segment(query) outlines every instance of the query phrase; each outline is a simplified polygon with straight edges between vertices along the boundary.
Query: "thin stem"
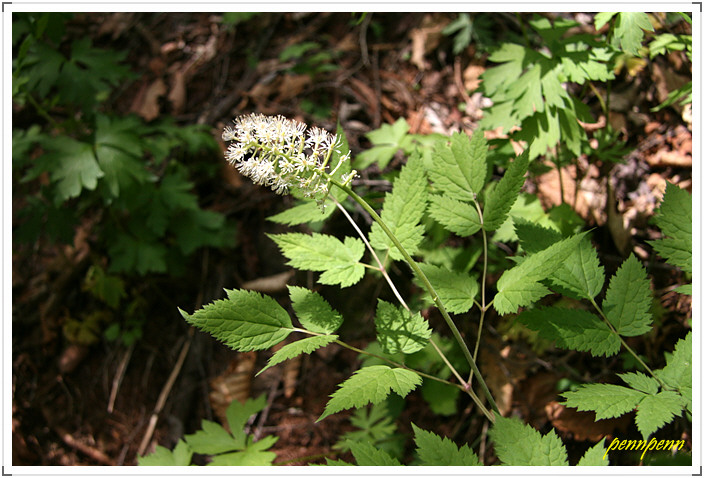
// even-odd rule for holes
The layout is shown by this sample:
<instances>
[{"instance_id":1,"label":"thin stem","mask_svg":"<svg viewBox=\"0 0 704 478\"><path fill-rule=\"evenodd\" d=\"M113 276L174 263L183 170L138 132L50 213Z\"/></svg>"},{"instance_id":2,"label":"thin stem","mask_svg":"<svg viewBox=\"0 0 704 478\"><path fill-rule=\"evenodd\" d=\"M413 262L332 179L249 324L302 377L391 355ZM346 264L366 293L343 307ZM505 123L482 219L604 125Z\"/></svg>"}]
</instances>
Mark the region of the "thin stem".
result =
<instances>
[{"instance_id":1,"label":"thin stem","mask_svg":"<svg viewBox=\"0 0 704 478\"><path fill-rule=\"evenodd\" d=\"M410 312L410 308L406 303L388 274L386 268L356 223L343 206L334 197L332 198L336 205L342 212L355 229L362 240L370 251L372 255L379 265L378 271L379 270L389 285L400 304L407 310ZM445 364L446 364L453 374L460 382L463 388L467 387L467 384L456 369L452 365L444 354L431 338L429 341Z\"/></svg>"},{"instance_id":2,"label":"thin stem","mask_svg":"<svg viewBox=\"0 0 704 478\"><path fill-rule=\"evenodd\" d=\"M420 278L433 301L443 317L460 347L471 368L476 375L481 388L492 409L498 414L498 408L489 389L476 364L461 334L452 320L449 316L443 304L434 288L418 265L408 253L392 232L370 205L362 198L354 192L351 188L332 177L327 178L333 184L344 191L364 208L370 215L381 227L397 248L416 275ZM492 414L488 413L486 415L489 419L493 419ZM466 391L470 393L471 389L467 387ZM477 405L480 406L481 401L476 401Z\"/></svg>"},{"instance_id":3,"label":"thin stem","mask_svg":"<svg viewBox=\"0 0 704 478\"><path fill-rule=\"evenodd\" d=\"M481 209L475 200L474 204L479 216L483 241L483 267L481 287L480 321L479 321L477 337L474 350L473 357L476 363L478 355L479 346L482 333L485 315L488 308L486 305L486 280L488 268L488 243L486 231L483 224L483 215ZM475 371L471 370L468 380L468 384L471 386L472 379Z\"/></svg>"},{"instance_id":4,"label":"thin stem","mask_svg":"<svg viewBox=\"0 0 704 478\"><path fill-rule=\"evenodd\" d=\"M595 308L598 312L602 319L607 325L613 334L615 334L619 339L622 345L641 365L653 378L655 378L663 389L669 389L654 373L648 366L637 354L625 341L621 335L617 332L615 328L610 322L607 318L605 314L602 310L596 303L593 298L590 298L590 301Z\"/></svg>"}]
</instances>

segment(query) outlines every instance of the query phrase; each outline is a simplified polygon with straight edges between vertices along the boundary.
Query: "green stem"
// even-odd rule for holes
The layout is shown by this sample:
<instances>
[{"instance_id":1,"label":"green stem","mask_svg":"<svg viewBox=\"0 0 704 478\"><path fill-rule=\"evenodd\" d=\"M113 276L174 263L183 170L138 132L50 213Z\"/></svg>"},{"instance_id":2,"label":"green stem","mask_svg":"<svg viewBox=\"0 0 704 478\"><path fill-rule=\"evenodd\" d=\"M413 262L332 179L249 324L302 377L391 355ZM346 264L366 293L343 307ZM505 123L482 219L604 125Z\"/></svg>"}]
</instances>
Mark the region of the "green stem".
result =
<instances>
[{"instance_id":1,"label":"green stem","mask_svg":"<svg viewBox=\"0 0 704 478\"><path fill-rule=\"evenodd\" d=\"M371 245L354 220L339 202L336 198L332 197L336 205L342 212L351 224L367 247L378 264L379 268L373 268L372 266L365 264L364 265L380 271L390 287L399 302L406 310L411 311L390 277L385 266L386 259L388 258L388 251L383 263ZM453 374L459 381L462 386L466 388L467 384L456 369L452 365L444 354L431 338L429 341L445 364L446 364Z\"/></svg>"},{"instance_id":2,"label":"green stem","mask_svg":"<svg viewBox=\"0 0 704 478\"><path fill-rule=\"evenodd\" d=\"M607 318L605 314L602 310L596 303L593 298L590 298L590 301L594 307L598 312L602 319L607 325L613 334L615 334L619 339L622 345L641 365L653 378L655 378L663 389L669 389L654 373L648 366L637 354L625 341L621 335L617 331Z\"/></svg>"},{"instance_id":3,"label":"green stem","mask_svg":"<svg viewBox=\"0 0 704 478\"><path fill-rule=\"evenodd\" d=\"M408 253L388 227L370 205L362 198L354 192L351 188L332 177L327 177L330 182L347 193L353 199L362 206L381 227L397 248L416 275L420 278L433 301L443 317L460 347L471 368L474 372L485 396L494 412L498 414L498 408L465 342L453 321L449 316L443 304L434 288L418 265ZM494 419L490 413L484 413L490 419ZM476 400L478 406L483 407L480 401ZM470 394L471 390L469 387L465 390Z\"/></svg>"},{"instance_id":4,"label":"green stem","mask_svg":"<svg viewBox=\"0 0 704 478\"><path fill-rule=\"evenodd\" d=\"M477 337L474 350L473 357L476 363L478 355L479 346L482 333L485 315L488 308L486 304L486 281L488 266L488 243L486 231L483 225L483 215L481 209L475 200L474 204L479 216L483 241L483 267L481 289L480 321L479 321ZM474 371L472 370L469 377L468 382L471 387Z\"/></svg>"}]
</instances>

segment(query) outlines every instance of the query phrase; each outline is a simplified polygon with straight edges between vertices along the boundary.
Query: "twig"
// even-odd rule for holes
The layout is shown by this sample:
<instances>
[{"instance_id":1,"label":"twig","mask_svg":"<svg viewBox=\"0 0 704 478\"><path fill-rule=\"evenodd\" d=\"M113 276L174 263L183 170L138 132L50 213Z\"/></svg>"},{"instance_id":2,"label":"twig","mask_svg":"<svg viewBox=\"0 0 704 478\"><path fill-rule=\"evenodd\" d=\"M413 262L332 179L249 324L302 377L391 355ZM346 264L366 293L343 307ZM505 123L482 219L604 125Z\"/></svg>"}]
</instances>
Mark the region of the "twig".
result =
<instances>
[{"instance_id":1,"label":"twig","mask_svg":"<svg viewBox=\"0 0 704 478\"><path fill-rule=\"evenodd\" d=\"M114 461L101 451L77 440L71 434L60 428L56 430L64 443L73 448L86 455L95 461L104 465L114 466Z\"/></svg>"},{"instance_id":2,"label":"twig","mask_svg":"<svg viewBox=\"0 0 704 478\"><path fill-rule=\"evenodd\" d=\"M116 374L113 380L107 410L108 414L113 412L115 400L127 367L134 349L134 341L128 348L121 361L117 369Z\"/></svg>"},{"instance_id":3,"label":"twig","mask_svg":"<svg viewBox=\"0 0 704 478\"><path fill-rule=\"evenodd\" d=\"M160 394L149 421L148 427L138 450L138 455L142 456L150 442L154 432L158 419L158 415L162 410L169 394L183 365L194 336L194 328L189 329L189 335L182 347L180 354L173 369Z\"/></svg>"}]
</instances>

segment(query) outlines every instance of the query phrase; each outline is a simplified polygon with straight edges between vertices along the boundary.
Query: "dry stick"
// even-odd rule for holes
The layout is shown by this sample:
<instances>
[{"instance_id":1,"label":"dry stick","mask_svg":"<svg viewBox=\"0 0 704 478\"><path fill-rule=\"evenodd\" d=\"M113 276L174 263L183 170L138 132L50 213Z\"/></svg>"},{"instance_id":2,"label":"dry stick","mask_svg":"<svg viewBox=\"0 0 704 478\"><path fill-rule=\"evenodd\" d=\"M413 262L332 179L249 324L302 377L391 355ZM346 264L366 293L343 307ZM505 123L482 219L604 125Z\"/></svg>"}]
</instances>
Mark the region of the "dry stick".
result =
<instances>
[{"instance_id":1,"label":"dry stick","mask_svg":"<svg viewBox=\"0 0 704 478\"><path fill-rule=\"evenodd\" d=\"M84 443L82 443L65 430L57 427L56 431L59 435L64 443L86 455L95 461L104 465L112 466L116 465L113 460L101 451Z\"/></svg>"},{"instance_id":2,"label":"dry stick","mask_svg":"<svg viewBox=\"0 0 704 478\"><path fill-rule=\"evenodd\" d=\"M366 237L359 228L356 223L342 205L338 202L336 198L332 197L332 198L336 205L342 212L351 224L367 247L378 264L380 271L389 285L397 299L406 310L410 312L410 308L406 303L392 281L384 265L368 241ZM468 388L467 384L446 357L434 341L430 337L429 341L438 354L454 375L460 382L464 389ZM373 267L366 264L364 264L364 266Z\"/></svg>"},{"instance_id":3,"label":"dry stick","mask_svg":"<svg viewBox=\"0 0 704 478\"><path fill-rule=\"evenodd\" d=\"M398 249L416 274L422 281L431 298L443 317L460 347L471 368L474 372L485 396L493 411L498 414L499 410L483 377L477 367L475 362L454 322L449 316L443 304L434 288L417 264L408 253L388 227L374 210L363 198L358 195L348 186L331 177L327 177L330 182L344 191L366 210L370 215L380 226ZM486 414L487 418L493 421L494 417L490 414ZM471 388L467 387L467 392L471 392ZM477 402L478 407L481 402Z\"/></svg>"},{"instance_id":4,"label":"dry stick","mask_svg":"<svg viewBox=\"0 0 704 478\"><path fill-rule=\"evenodd\" d=\"M114 378L112 384L111 391L107 408L108 414L113 412L115 400L127 367L134 349L134 341L128 348L122 359L119 364Z\"/></svg>"},{"instance_id":5,"label":"dry stick","mask_svg":"<svg viewBox=\"0 0 704 478\"><path fill-rule=\"evenodd\" d=\"M160 394L154 409L150 418L147 430L138 450L138 455L142 456L146 450L154 432L158 420L158 416L165 404L167 398L175 382L177 377L180 372L188 352L194 336L194 328L189 329L189 336L182 347L180 354L173 369Z\"/></svg>"}]
</instances>

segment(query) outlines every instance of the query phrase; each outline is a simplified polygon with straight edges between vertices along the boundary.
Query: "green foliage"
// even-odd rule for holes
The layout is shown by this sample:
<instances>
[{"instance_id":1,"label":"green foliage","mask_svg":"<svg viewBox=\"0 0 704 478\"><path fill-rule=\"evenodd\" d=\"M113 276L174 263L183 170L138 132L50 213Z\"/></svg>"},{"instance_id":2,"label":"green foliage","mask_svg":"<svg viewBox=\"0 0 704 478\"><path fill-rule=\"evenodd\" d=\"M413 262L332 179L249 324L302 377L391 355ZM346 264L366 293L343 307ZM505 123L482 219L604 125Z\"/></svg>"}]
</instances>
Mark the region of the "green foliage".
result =
<instances>
[{"instance_id":1,"label":"green foliage","mask_svg":"<svg viewBox=\"0 0 704 478\"><path fill-rule=\"evenodd\" d=\"M632 253L627 260L623 263L609 283L606 296L602 305L606 317L620 335L635 336L648 332L651 328L651 316L650 312L651 302L650 283L647 278L645 270Z\"/></svg>"},{"instance_id":2,"label":"green foliage","mask_svg":"<svg viewBox=\"0 0 704 478\"><path fill-rule=\"evenodd\" d=\"M496 455L503 464L511 466L564 466L568 464L566 450L560 439L552 429L546 436L541 436L539 432L528 425L524 424L517 420L497 416L494 425L489 433L494 443Z\"/></svg>"},{"instance_id":3,"label":"green foliage","mask_svg":"<svg viewBox=\"0 0 704 478\"><path fill-rule=\"evenodd\" d=\"M284 346L274 353L274 354L269 360L267 365L256 374L258 375L267 369L284 361L295 357L304 353L309 354L318 349L326 346L338 339L338 335L321 335L302 339Z\"/></svg>"},{"instance_id":4,"label":"green foliage","mask_svg":"<svg viewBox=\"0 0 704 478\"><path fill-rule=\"evenodd\" d=\"M516 158L508 168L504 176L500 179L495 188L491 189L487 194L484 209L484 228L488 231L493 231L503 224L510 210L517 198L524 181L524 176L528 167L528 155L524 153Z\"/></svg>"},{"instance_id":5,"label":"green foliage","mask_svg":"<svg viewBox=\"0 0 704 478\"><path fill-rule=\"evenodd\" d=\"M333 448L344 452L350 450L350 442L364 442L369 443L395 457L399 456L403 451L403 435L397 434L397 428L387 400L377 405L373 405L363 408L358 408L350 418L350 424L358 429L344 433Z\"/></svg>"},{"instance_id":6,"label":"green foliage","mask_svg":"<svg viewBox=\"0 0 704 478\"><path fill-rule=\"evenodd\" d=\"M385 204L380 217L410 255L416 254L423 239L424 228L421 222L426 208L427 196L427 181L420 156L417 152L412 154L407 163L402 169L398 178L394 181L392 192L387 194L384 203ZM384 232L377 222L373 222L369 236L369 242L375 248L382 251L388 250L390 257L395 260L401 260L403 257L398 249Z\"/></svg>"},{"instance_id":7,"label":"green foliage","mask_svg":"<svg viewBox=\"0 0 704 478\"><path fill-rule=\"evenodd\" d=\"M338 284L342 287L348 287L358 282L364 274L364 267L360 261L364 253L364 244L358 239L347 236L343 242L333 236L316 233L311 235L299 233L288 233L268 236L279 246L283 255L289 259L288 264L294 267L314 271L323 272L318 279L318 283L331 285Z\"/></svg>"},{"instance_id":8,"label":"green foliage","mask_svg":"<svg viewBox=\"0 0 704 478\"><path fill-rule=\"evenodd\" d=\"M379 299L376 311L375 323L377 335L377 340L385 353L393 354L398 352L409 354L419 351L426 346L432 333L426 320L418 313L412 314L402 307L396 307L392 304Z\"/></svg>"},{"instance_id":9,"label":"green foliage","mask_svg":"<svg viewBox=\"0 0 704 478\"><path fill-rule=\"evenodd\" d=\"M529 305L549 293L549 289L541 283L560 267L565 260L576 250L585 233L580 233L558 242L541 251L528 256L518 265L505 272L496 283L498 292L494 299L494 306L500 314L504 314L516 312L520 306Z\"/></svg>"},{"instance_id":10,"label":"green foliage","mask_svg":"<svg viewBox=\"0 0 704 478\"><path fill-rule=\"evenodd\" d=\"M434 286L435 289L448 311L454 313L463 313L468 311L474 304L474 298L479 290L479 285L475 277L469 274L452 271L442 266L437 266L430 264L420 264L420 268ZM426 296L426 301L430 302L430 298Z\"/></svg>"},{"instance_id":11,"label":"green foliage","mask_svg":"<svg viewBox=\"0 0 704 478\"><path fill-rule=\"evenodd\" d=\"M247 435L244 430L245 425L251 416L263 410L266 405L266 399L263 395L254 400L249 399L243 404L235 400L231 403L226 412L227 421L230 428L229 432L219 424L206 420L202 420L202 429L192 434L185 436L185 441L180 441L172 452L159 445L153 454L139 458L139 465L158 466L185 466L190 464L193 453L211 456L208 465L219 466L256 466L271 465L276 456L275 452L267 451L279 438L272 436L267 436L255 442L252 436Z\"/></svg>"},{"instance_id":12,"label":"green foliage","mask_svg":"<svg viewBox=\"0 0 704 478\"><path fill-rule=\"evenodd\" d=\"M431 466L477 466L481 465L477 456L470 450L466 444L460 447L450 440L446 438L442 438L435 434L421 429L412 423L413 432L414 431L418 457L422 465Z\"/></svg>"},{"instance_id":13,"label":"green foliage","mask_svg":"<svg viewBox=\"0 0 704 478\"><path fill-rule=\"evenodd\" d=\"M363 407L369 403L375 404L385 400L391 391L403 397L422 383L421 377L414 372L399 368L393 368L383 365L377 365L360 368L349 379L342 383L337 391L332 394L319 421L330 415L346 409Z\"/></svg>"},{"instance_id":14,"label":"green foliage","mask_svg":"<svg viewBox=\"0 0 704 478\"><path fill-rule=\"evenodd\" d=\"M293 308L300 322L306 329L317 333L330 334L336 331L341 325L343 320L342 316L329 305L322 296L315 292L301 287L293 286L288 286Z\"/></svg>"},{"instance_id":15,"label":"green foliage","mask_svg":"<svg viewBox=\"0 0 704 478\"><path fill-rule=\"evenodd\" d=\"M595 17L595 28L599 29L606 23L614 19L613 32L611 40L611 45L615 48L623 51L632 55L637 55L642 46L642 42L644 37L644 31L654 31L653 27L646 13L640 12L600 12Z\"/></svg>"},{"instance_id":16,"label":"green foliage","mask_svg":"<svg viewBox=\"0 0 704 478\"><path fill-rule=\"evenodd\" d=\"M649 241L657 253L669 263L681 268L685 272L692 273L692 200L689 193L668 182L662 202L654 217L653 221L661 230L665 237L655 241Z\"/></svg>"},{"instance_id":17,"label":"green foliage","mask_svg":"<svg viewBox=\"0 0 704 478\"><path fill-rule=\"evenodd\" d=\"M257 292L244 290L227 290L227 299L218 300L198 310L194 314L190 315L179 309L181 314L187 322L214 336L232 349L240 351L262 350L282 342L292 331L293 326L287 312L271 297L263 296Z\"/></svg>"},{"instance_id":18,"label":"green foliage","mask_svg":"<svg viewBox=\"0 0 704 478\"><path fill-rule=\"evenodd\" d=\"M636 409L636 424L645 439L660 428L671 421L685 409L691 413L691 332L686 338L679 341L675 347L674 353L667 358L666 368L654 371L654 377L647 376L639 372L618 375L629 387L611 384L585 384L575 391L565 392L561 395L566 399L565 406L576 408L580 411L595 411L597 420L617 417Z\"/></svg>"},{"instance_id":19,"label":"green foliage","mask_svg":"<svg viewBox=\"0 0 704 478\"><path fill-rule=\"evenodd\" d=\"M475 195L481 191L485 184L487 176L487 160L488 146L482 131L475 131L470 140L466 134L456 133L451 136L449 144L441 142L436 146L433 157L433 162L429 175L436 188L451 198L461 201L470 201L475 199Z\"/></svg>"}]
</instances>

